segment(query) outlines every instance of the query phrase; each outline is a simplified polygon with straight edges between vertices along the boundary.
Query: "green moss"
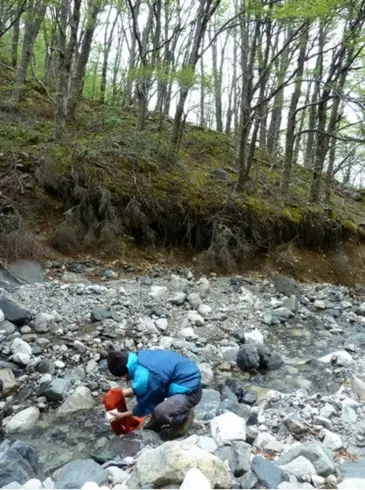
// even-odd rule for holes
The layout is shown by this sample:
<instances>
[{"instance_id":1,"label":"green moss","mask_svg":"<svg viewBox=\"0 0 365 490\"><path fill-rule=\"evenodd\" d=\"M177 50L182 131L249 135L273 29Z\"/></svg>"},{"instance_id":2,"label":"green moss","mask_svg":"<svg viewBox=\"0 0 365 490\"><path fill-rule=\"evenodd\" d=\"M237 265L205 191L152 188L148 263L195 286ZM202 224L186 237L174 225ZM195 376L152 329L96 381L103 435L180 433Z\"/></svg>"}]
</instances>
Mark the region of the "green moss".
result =
<instances>
[{"instance_id":1,"label":"green moss","mask_svg":"<svg viewBox=\"0 0 365 490\"><path fill-rule=\"evenodd\" d=\"M287 220L293 223L298 224L302 221L303 216L301 212L298 208L285 208L282 212L282 216Z\"/></svg>"},{"instance_id":2,"label":"green moss","mask_svg":"<svg viewBox=\"0 0 365 490\"><path fill-rule=\"evenodd\" d=\"M351 221L347 220L346 220L342 222L342 224L343 228L350 232L350 233L354 234L356 233L358 228L356 224Z\"/></svg>"}]
</instances>

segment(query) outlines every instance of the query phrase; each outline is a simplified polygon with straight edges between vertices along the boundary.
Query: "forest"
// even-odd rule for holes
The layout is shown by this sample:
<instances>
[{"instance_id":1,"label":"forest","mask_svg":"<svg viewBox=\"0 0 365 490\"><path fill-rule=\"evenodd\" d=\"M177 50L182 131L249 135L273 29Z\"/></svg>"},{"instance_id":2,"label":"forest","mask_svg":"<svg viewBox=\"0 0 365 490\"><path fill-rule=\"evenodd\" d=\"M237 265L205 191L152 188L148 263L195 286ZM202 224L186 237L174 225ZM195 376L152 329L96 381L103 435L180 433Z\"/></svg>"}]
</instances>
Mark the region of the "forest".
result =
<instances>
[{"instance_id":1,"label":"forest","mask_svg":"<svg viewBox=\"0 0 365 490\"><path fill-rule=\"evenodd\" d=\"M332 221L328 232L320 231L320 242L333 240L333 223L352 232L361 221L363 209L348 210L363 198L365 144L365 4L360 0L0 0L0 49L2 130L0 136L5 148L16 158L16 146L22 142L5 126L18 124L13 114L38 104L35 92L50 109L47 119L47 149L63 163L50 168L49 157L38 160L37 182L58 195L84 228L91 228L86 222L97 221L98 232L115 221L115 208L123 209L124 223L132 234L155 235L169 236L165 205L158 198L160 191L177 198L180 216L189 215L188 224L180 225L179 239L202 243L206 249L222 228L232 229L232 221L246 221L235 241L254 236L259 245L290 240L299 234L309 243L307 213L322 228L319 213ZM262 230L269 228L265 219L256 230L243 210L261 211L267 193L282 215L295 229L263 238ZM67 173L74 177L73 190L60 190L61 184L48 174ZM194 207L193 218L187 211L183 195L187 188L199 187L193 198L189 197L189 209ZM153 206L140 197L138 192L155 194ZM208 234L198 230L202 218L211 225ZM80 161L85 166L95 166L84 181ZM203 214L200 200L210 200L208 216ZM124 186L117 188L117 174L123 168ZM242 208L234 211L227 200L242 203ZM123 205L115 202L115 193L122 194ZM90 189L90 173L99 187ZM101 171L107 192L100 188ZM150 218L151 208L160 218ZM64 152L71 146L75 146L71 155ZM193 158L194 173L188 170ZM206 176L217 181L216 187ZM276 226L271 219L269 229Z\"/></svg>"}]
</instances>

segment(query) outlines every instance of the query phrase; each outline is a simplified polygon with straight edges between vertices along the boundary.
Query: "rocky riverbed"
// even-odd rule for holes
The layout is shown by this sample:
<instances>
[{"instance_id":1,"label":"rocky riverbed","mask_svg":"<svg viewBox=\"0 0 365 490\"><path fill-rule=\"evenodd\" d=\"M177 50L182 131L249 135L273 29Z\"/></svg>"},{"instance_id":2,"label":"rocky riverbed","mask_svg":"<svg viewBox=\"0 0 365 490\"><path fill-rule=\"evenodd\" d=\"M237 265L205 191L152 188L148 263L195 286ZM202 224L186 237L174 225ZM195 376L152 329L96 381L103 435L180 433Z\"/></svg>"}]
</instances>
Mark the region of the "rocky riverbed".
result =
<instances>
[{"instance_id":1,"label":"rocky riverbed","mask_svg":"<svg viewBox=\"0 0 365 490\"><path fill-rule=\"evenodd\" d=\"M139 277L106 269L97 282L88 280L92 269L76 263L64 268L48 263L47 282L28 284L0 276L0 377L4 383L1 407L3 441L0 447L0 487L13 488L197 488L357 488L365 488L365 467L360 458L365 458L365 391L362 381L365 377L365 294L327 284L301 285L280 275L266 280L252 280L242 277L195 277L191 271L180 270L172 273L158 271ZM195 360L203 373L204 396L196 411L195 423L184 440L165 442L152 431L141 431L120 437L114 435L104 417L102 394L118 382L107 373L105 357L110 345L131 350L146 348L174 349ZM43 276L36 267L36 280L43 281Z\"/></svg>"}]
</instances>

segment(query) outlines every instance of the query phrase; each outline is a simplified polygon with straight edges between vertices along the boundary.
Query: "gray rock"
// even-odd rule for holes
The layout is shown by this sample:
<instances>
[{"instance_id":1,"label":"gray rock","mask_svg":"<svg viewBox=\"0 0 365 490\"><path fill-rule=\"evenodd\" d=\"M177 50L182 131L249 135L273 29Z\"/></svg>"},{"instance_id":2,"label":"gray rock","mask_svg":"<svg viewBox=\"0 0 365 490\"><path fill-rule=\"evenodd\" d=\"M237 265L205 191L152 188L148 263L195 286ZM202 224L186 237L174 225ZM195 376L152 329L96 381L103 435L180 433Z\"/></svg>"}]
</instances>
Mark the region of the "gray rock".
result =
<instances>
[{"instance_id":1,"label":"gray rock","mask_svg":"<svg viewBox=\"0 0 365 490\"><path fill-rule=\"evenodd\" d=\"M307 459L302 456L299 457L293 460L289 463L281 466L281 469L289 473L294 475L299 481L305 481L311 476L316 474L315 468L311 462Z\"/></svg>"},{"instance_id":2,"label":"gray rock","mask_svg":"<svg viewBox=\"0 0 365 490\"><path fill-rule=\"evenodd\" d=\"M287 308L290 311L294 314L297 313L298 309L298 300L297 296L293 295L283 301L283 307Z\"/></svg>"},{"instance_id":3,"label":"gray rock","mask_svg":"<svg viewBox=\"0 0 365 490\"><path fill-rule=\"evenodd\" d=\"M24 326L22 325L28 324L32 317L32 314L28 311L20 307L12 301L5 298L1 298L0 301L0 309L4 312L5 319L19 327Z\"/></svg>"},{"instance_id":4,"label":"gray rock","mask_svg":"<svg viewBox=\"0 0 365 490\"><path fill-rule=\"evenodd\" d=\"M220 393L212 389L203 389L203 393L201 402L197 406L195 409L195 416L197 420L207 421L212 419L216 416L219 405L221 401Z\"/></svg>"},{"instance_id":5,"label":"gray rock","mask_svg":"<svg viewBox=\"0 0 365 490\"><path fill-rule=\"evenodd\" d=\"M71 383L68 379L62 378L55 378L40 391L37 393L46 397L50 401L61 401L64 399L71 388Z\"/></svg>"},{"instance_id":6,"label":"gray rock","mask_svg":"<svg viewBox=\"0 0 365 490\"><path fill-rule=\"evenodd\" d=\"M29 431L36 423L40 417L40 413L38 407L30 407L15 414L7 423L5 427L5 433L9 434Z\"/></svg>"},{"instance_id":7,"label":"gray rock","mask_svg":"<svg viewBox=\"0 0 365 490\"><path fill-rule=\"evenodd\" d=\"M303 293L303 288L294 280L281 275L277 275L273 277L273 281L277 291L282 294L286 296L290 296L294 295L299 296Z\"/></svg>"},{"instance_id":8,"label":"gray rock","mask_svg":"<svg viewBox=\"0 0 365 490\"><path fill-rule=\"evenodd\" d=\"M244 475L240 478L239 479L240 484L242 489L250 489L257 488L258 480L258 479L254 472L250 470Z\"/></svg>"},{"instance_id":9,"label":"gray rock","mask_svg":"<svg viewBox=\"0 0 365 490\"><path fill-rule=\"evenodd\" d=\"M13 361L20 364L25 365L27 365L30 361L30 360L32 353L32 349L30 345L28 343L18 337L13 340L13 342L11 346L11 350L13 354Z\"/></svg>"},{"instance_id":10,"label":"gray rock","mask_svg":"<svg viewBox=\"0 0 365 490\"><path fill-rule=\"evenodd\" d=\"M286 320L292 318L294 315L294 313L286 307L284 306L274 309L272 313L272 314L282 320Z\"/></svg>"},{"instance_id":11,"label":"gray rock","mask_svg":"<svg viewBox=\"0 0 365 490\"><path fill-rule=\"evenodd\" d=\"M244 344L240 349L238 353L236 362L239 368L244 371L249 371L255 369L259 369L260 365L260 359L258 351L257 346L252 344Z\"/></svg>"},{"instance_id":12,"label":"gray rock","mask_svg":"<svg viewBox=\"0 0 365 490\"><path fill-rule=\"evenodd\" d=\"M171 303L171 304L180 306L181 305L186 301L187 297L187 295L183 292L178 292L169 300Z\"/></svg>"},{"instance_id":13,"label":"gray rock","mask_svg":"<svg viewBox=\"0 0 365 490\"><path fill-rule=\"evenodd\" d=\"M55 326L55 321L54 316L43 312L37 314L35 319L34 322L34 330L38 333L44 333L48 332L51 328Z\"/></svg>"},{"instance_id":14,"label":"gray rock","mask_svg":"<svg viewBox=\"0 0 365 490\"><path fill-rule=\"evenodd\" d=\"M4 331L6 336L13 334L16 330L16 326L14 324L7 320L6 320L2 322L0 327L1 331Z\"/></svg>"},{"instance_id":15,"label":"gray rock","mask_svg":"<svg viewBox=\"0 0 365 490\"><path fill-rule=\"evenodd\" d=\"M229 488L231 483L229 475L224 465L220 459L213 455L195 446L190 445L180 441L168 442L150 451L144 451L137 460L135 468L128 483L128 488L146 488L146 484L153 486L148 488L162 488L168 485L180 485L191 468L196 468L200 470L210 482L212 488Z\"/></svg>"},{"instance_id":16,"label":"gray rock","mask_svg":"<svg viewBox=\"0 0 365 490\"><path fill-rule=\"evenodd\" d=\"M224 360L230 362L236 362L239 350L239 346L238 345L236 346L232 346L222 347L221 350L222 355Z\"/></svg>"},{"instance_id":17,"label":"gray rock","mask_svg":"<svg viewBox=\"0 0 365 490\"><path fill-rule=\"evenodd\" d=\"M199 370L200 368L201 374L202 386L205 388L211 386L212 386L213 381L214 379L214 375L213 371L211 367L208 363L202 363L198 365Z\"/></svg>"},{"instance_id":18,"label":"gray rock","mask_svg":"<svg viewBox=\"0 0 365 490\"><path fill-rule=\"evenodd\" d=\"M17 441L13 443L6 440L0 446L0 486L1 488L5 487L12 482L16 481L23 484L33 478L43 479L44 476L39 464L38 457L34 449L21 441Z\"/></svg>"},{"instance_id":19,"label":"gray rock","mask_svg":"<svg viewBox=\"0 0 365 490\"><path fill-rule=\"evenodd\" d=\"M36 364L35 369L38 372L43 374L48 373L54 374L55 370L55 366L54 365L50 360L46 359L42 359L41 361Z\"/></svg>"},{"instance_id":20,"label":"gray rock","mask_svg":"<svg viewBox=\"0 0 365 490\"><path fill-rule=\"evenodd\" d=\"M96 462L91 459L85 460L77 460L67 463L59 472L55 481L55 488L60 489L79 489L87 482L94 482L99 485L107 482L108 476L107 472L100 467Z\"/></svg>"},{"instance_id":21,"label":"gray rock","mask_svg":"<svg viewBox=\"0 0 365 490\"><path fill-rule=\"evenodd\" d=\"M17 390L18 386L18 382L16 380L12 370L10 368L6 368L4 369L0 369L0 380L2 381L3 385L3 394L5 397L13 393Z\"/></svg>"},{"instance_id":22,"label":"gray rock","mask_svg":"<svg viewBox=\"0 0 365 490\"><path fill-rule=\"evenodd\" d=\"M288 416L284 421L285 424L292 433L299 436L303 435L307 432L308 432L309 428L307 424L297 416Z\"/></svg>"},{"instance_id":23,"label":"gray rock","mask_svg":"<svg viewBox=\"0 0 365 490\"><path fill-rule=\"evenodd\" d=\"M233 441L230 446L223 446L218 449L215 453L223 462L228 461L229 466L234 476L237 478L241 477L242 475L250 470L251 465L250 458L252 449L250 445L242 441Z\"/></svg>"},{"instance_id":24,"label":"gray rock","mask_svg":"<svg viewBox=\"0 0 365 490\"><path fill-rule=\"evenodd\" d=\"M244 371L248 371L261 369L266 370L274 370L279 368L282 366L283 362L279 355L263 345L253 344L244 344L240 349L237 356L237 364L240 369Z\"/></svg>"},{"instance_id":25,"label":"gray rock","mask_svg":"<svg viewBox=\"0 0 365 490\"><path fill-rule=\"evenodd\" d=\"M280 468L275 464L270 461L266 460L260 456L254 456L251 467L252 471L254 472L258 479L259 483L268 489L277 489L279 484L285 481L289 481L288 475Z\"/></svg>"},{"instance_id":26,"label":"gray rock","mask_svg":"<svg viewBox=\"0 0 365 490\"><path fill-rule=\"evenodd\" d=\"M76 389L74 393L67 398L61 406L58 411L58 417L61 418L68 417L74 414L79 412L92 410L94 407L94 400L89 389L85 386L81 386Z\"/></svg>"},{"instance_id":27,"label":"gray rock","mask_svg":"<svg viewBox=\"0 0 365 490\"><path fill-rule=\"evenodd\" d=\"M256 392L252 391L247 391L246 393L245 391L242 397L241 402L247 405L253 405L255 404L257 400L257 396Z\"/></svg>"},{"instance_id":28,"label":"gray rock","mask_svg":"<svg viewBox=\"0 0 365 490\"><path fill-rule=\"evenodd\" d=\"M336 472L336 465L333 459L333 453L316 440L315 442L310 442L298 445L294 447L277 459L277 464L281 466L289 463L300 456L302 456L312 463L318 475L325 477Z\"/></svg>"},{"instance_id":29,"label":"gray rock","mask_svg":"<svg viewBox=\"0 0 365 490\"><path fill-rule=\"evenodd\" d=\"M116 321L120 321L120 315L114 311L114 310L109 307L98 306L93 309L91 313L91 321L94 322L100 322L102 321L110 318Z\"/></svg>"},{"instance_id":30,"label":"gray rock","mask_svg":"<svg viewBox=\"0 0 365 490\"><path fill-rule=\"evenodd\" d=\"M108 455L119 459L123 459L127 457L134 457L146 447L155 448L159 446L163 443L159 436L156 432L148 430L132 432L123 435L123 437L114 437L108 444L107 451Z\"/></svg>"}]
</instances>

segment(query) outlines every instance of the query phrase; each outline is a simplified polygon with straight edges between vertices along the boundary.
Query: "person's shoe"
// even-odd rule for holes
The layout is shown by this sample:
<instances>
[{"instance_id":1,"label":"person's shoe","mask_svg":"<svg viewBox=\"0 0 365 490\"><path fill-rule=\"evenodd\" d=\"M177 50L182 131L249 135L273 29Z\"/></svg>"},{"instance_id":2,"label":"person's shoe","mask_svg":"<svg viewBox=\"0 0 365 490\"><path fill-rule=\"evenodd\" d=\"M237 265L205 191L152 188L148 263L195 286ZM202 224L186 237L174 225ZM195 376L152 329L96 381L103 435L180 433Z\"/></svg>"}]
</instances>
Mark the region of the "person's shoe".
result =
<instances>
[{"instance_id":1,"label":"person's shoe","mask_svg":"<svg viewBox=\"0 0 365 490\"><path fill-rule=\"evenodd\" d=\"M144 425L143 429L146 430L152 430L158 432L160 429L161 431L161 426L157 421L153 414L148 422Z\"/></svg>"},{"instance_id":2,"label":"person's shoe","mask_svg":"<svg viewBox=\"0 0 365 490\"><path fill-rule=\"evenodd\" d=\"M192 425L194 421L194 412L191 408L188 412L188 413L187 417L185 421L179 424L173 423L170 428L170 438L173 439L184 437Z\"/></svg>"}]
</instances>

